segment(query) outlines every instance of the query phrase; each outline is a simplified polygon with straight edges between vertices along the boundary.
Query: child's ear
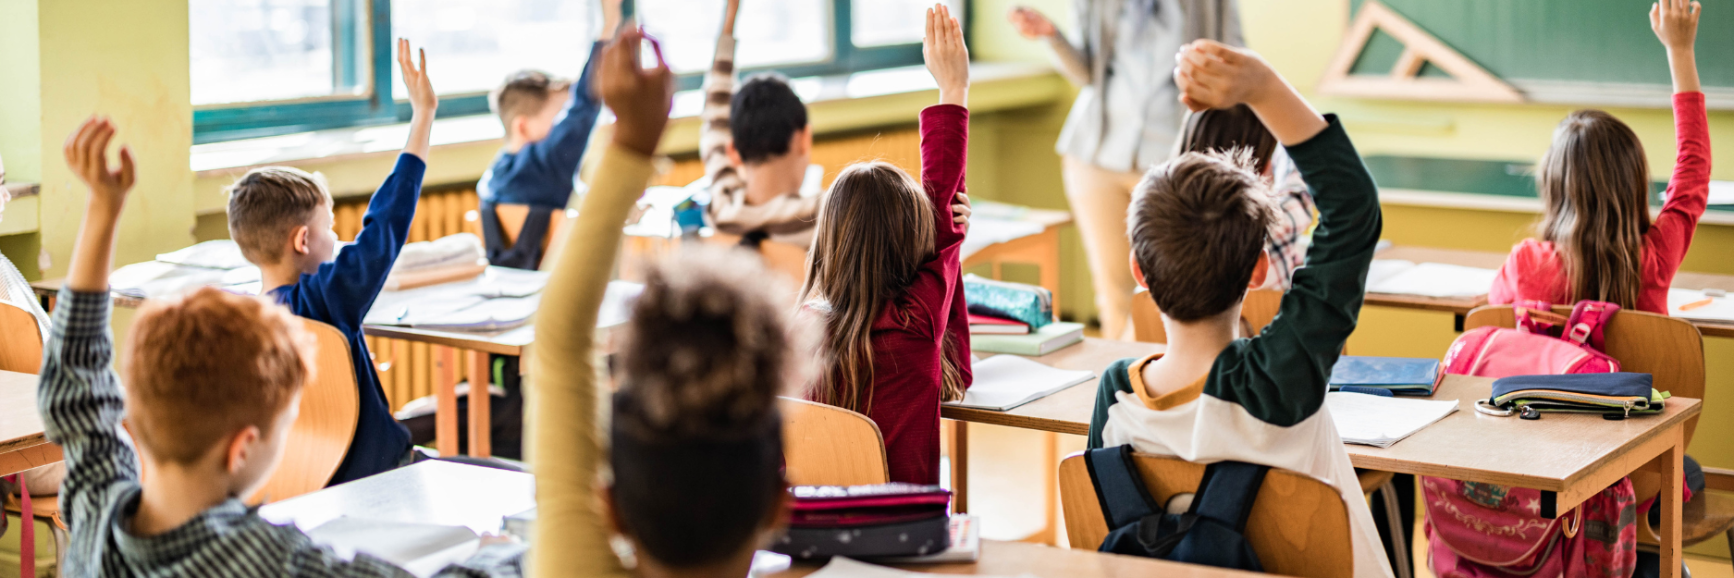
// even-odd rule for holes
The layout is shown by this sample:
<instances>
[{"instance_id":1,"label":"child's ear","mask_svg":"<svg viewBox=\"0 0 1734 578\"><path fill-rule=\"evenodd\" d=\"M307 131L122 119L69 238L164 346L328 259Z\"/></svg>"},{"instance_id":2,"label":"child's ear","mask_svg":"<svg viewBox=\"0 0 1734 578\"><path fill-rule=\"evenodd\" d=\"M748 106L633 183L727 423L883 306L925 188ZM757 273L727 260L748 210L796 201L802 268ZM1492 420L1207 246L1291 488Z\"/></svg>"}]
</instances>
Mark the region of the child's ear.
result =
<instances>
[{"instance_id":1,"label":"child's ear","mask_svg":"<svg viewBox=\"0 0 1734 578\"><path fill-rule=\"evenodd\" d=\"M1256 289L1265 285L1271 265L1270 255L1268 251L1261 250L1248 284L1248 289Z\"/></svg>"},{"instance_id":2,"label":"child's ear","mask_svg":"<svg viewBox=\"0 0 1734 578\"><path fill-rule=\"evenodd\" d=\"M799 154L803 155L807 154L811 149L813 141L813 135L811 126L810 124L795 132L792 138L790 149L791 154Z\"/></svg>"},{"instance_id":3,"label":"child's ear","mask_svg":"<svg viewBox=\"0 0 1734 578\"><path fill-rule=\"evenodd\" d=\"M291 250L297 254L306 254L310 253L308 243L311 232L309 226L303 225L297 227L291 231L290 244Z\"/></svg>"},{"instance_id":4,"label":"child's ear","mask_svg":"<svg viewBox=\"0 0 1734 578\"><path fill-rule=\"evenodd\" d=\"M244 468L246 461L250 456L250 450L254 443L258 441L262 435L258 427L250 425L232 436L224 454L224 470L231 475L237 474Z\"/></svg>"},{"instance_id":5,"label":"child's ear","mask_svg":"<svg viewBox=\"0 0 1734 578\"><path fill-rule=\"evenodd\" d=\"M1138 286L1146 290L1149 289L1145 276L1137 260L1135 253L1129 253L1128 258L1132 274Z\"/></svg>"},{"instance_id":6,"label":"child's ear","mask_svg":"<svg viewBox=\"0 0 1734 578\"><path fill-rule=\"evenodd\" d=\"M731 165L737 169L743 167L744 163L738 151L731 141L725 144L725 152Z\"/></svg>"}]
</instances>

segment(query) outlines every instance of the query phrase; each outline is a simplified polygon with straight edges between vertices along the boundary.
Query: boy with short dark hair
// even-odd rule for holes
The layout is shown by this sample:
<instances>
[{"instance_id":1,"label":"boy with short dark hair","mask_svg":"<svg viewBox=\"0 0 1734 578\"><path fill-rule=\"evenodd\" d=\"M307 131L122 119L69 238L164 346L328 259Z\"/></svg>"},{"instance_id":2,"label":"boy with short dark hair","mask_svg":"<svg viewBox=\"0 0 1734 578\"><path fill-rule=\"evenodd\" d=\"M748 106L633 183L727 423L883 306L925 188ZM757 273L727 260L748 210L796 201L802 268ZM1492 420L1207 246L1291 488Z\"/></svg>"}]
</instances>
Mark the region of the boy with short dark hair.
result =
<instances>
[{"instance_id":1,"label":"boy with short dark hair","mask_svg":"<svg viewBox=\"0 0 1734 578\"><path fill-rule=\"evenodd\" d=\"M710 181L708 214L712 225L720 232L739 236L755 236L807 248L811 242L820 195L803 197L800 191L810 160L813 137L805 105L781 75L763 74L751 77L736 90L734 72L735 39L733 34L740 0L729 0L712 67L704 79L705 102L701 119L700 155Z\"/></svg>"},{"instance_id":2,"label":"boy with short dark hair","mask_svg":"<svg viewBox=\"0 0 1734 578\"><path fill-rule=\"evenodd\" d=\"M293 525L271 525L243 501L263 486L277 466L298 410L301 390L313 376L314 340L288 310L261 300L206 287L180 299L152 300L135 317L123 360L126 388L114 373L108 282L118 218L134 177L130 150L121 148L121 169L109 170L105 151L116 129L109 121L92 118L66 143L67 163L92 191L67 278L54 313L53 334L45 348L38 403L48 437L63 448L67 471L60 502L71 531L63 574L70 576L307 576L408 577L409 572L363 553L348 561L315 544ZM443 576L517 575L522 548L514 545L488 545L464 563L441 570Z\"/></svg>"},{"instance_id":3,"label":"boy with short dark hair","mask_svg":"<svg viewBox=\"0 0 1734 578\"><path fill-rule=\"evenodd\" d=\"M1335 116L1321 116L1257 54L1204 40L1183 47L1176 75L1185 103L1194 110L1248 104L1288 151L1314 194L1321 219L1304 267L1296 271L1277 318L1255 338L1234 338L1246 290L1262 285L1269 266L1265 245L1270 217L1262 181L1245 157L1188 153L1152 170L1139 185L1129 217L1133 273L1163 311L1168 338L1166 354L1115 362L1104 371L1090 430L1090 448L1131 444L1136 450L1171 455L1193 462L1241 461L1291 470L1324 480L1337 487L1348 509L1356 577L1391 576L1391 569L1351 464L1324 403L1330 371L1355 325L1364 296L1365 278L1382 228L1376 186Z\"/></svg>"},{"instance_id":4,"label":"boy with short dark hair","mask_svg":"<svg viewBox=\"0 0 1734 578\"><path fill-rule=\"evenodd\" d=\"M600 36L592 46L583 71L575 83L553 77L543 71L525 70L513 73L490 96L490 106L500 118L505 130L505 145L477 184L483 232L489 261L494 265L537 270L543 257L542 249L552 215L568 206L579 167L602 106L593 89L594 69L602 46L611 39L621 19L621 0L602 0L604 19ZM527 205L531 208L515 239L509 244L495 210L498 204Z\"/></svg>"},{"instance_id":5,"label":"boy with short dark hair","mask_svg":"<svg viewBox=\"0 0 1734 578\"><path fill-rule=\"evenodd\" d=\"M392 172L371 199L356 241L337 252L331 197L322 181L301 170L285 167L268 167L252 170L231 186L228 208L230 234L247 258L261 269L261 294L291 309L295 314L333 325L346 336L357 381L360 416L348 451L329 483L334 485L379 473L407 464L412 457L408 431L393 418L364 339L362 324L407 239L419 198L437 99L425 73L425 54L418 69L412 62L407 41L399 39L398 58L413 110L408 140Z\"/></svg>"}]
</instances>

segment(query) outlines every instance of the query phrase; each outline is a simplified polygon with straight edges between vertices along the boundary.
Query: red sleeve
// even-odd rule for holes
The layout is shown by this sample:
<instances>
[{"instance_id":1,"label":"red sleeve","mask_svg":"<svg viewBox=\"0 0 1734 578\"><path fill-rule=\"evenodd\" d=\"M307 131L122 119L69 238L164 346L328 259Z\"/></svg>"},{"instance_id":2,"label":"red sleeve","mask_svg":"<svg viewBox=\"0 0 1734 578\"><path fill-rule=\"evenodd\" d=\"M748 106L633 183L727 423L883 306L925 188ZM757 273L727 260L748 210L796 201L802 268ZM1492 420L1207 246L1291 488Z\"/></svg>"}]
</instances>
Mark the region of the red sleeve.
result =
<instances>
[{"instance_id":1,"label":"red sleeve","mask_svg":"<svg viewBox=\"0 0 1734 578\"><path fill-rule=\"evenodd\" d=\"M919 310L923 331L936 340L952 338L967 351L968 339L961 284L960 249L964 231L962 226L953 222L952 202L963 187L967 150L968 110L957 105L938 105L924 109L920 115L922 185L934 207L936 231L934 255L921 266L906 295L907 302ZM949 325L958 325L958 336L949 336Z\"/></svg>"},{"instance_id":2,"label":"red sleeve","mask_svg":"<svg viewBox=\"0 0 1734 578\"><path fill-rule=\"evenodd\" d=\"M1706 209L1711 169L1711 152L1704 94L1700 92L1676 93L1673 98L1677 148L1676 164L1667 190L1668 196L1657 218L1645 237L1647 267L1645 271L1662 278L1645 280L1647 286L1667 287L1689 247L1698 221Z\"/></svg>"}]
</instances>

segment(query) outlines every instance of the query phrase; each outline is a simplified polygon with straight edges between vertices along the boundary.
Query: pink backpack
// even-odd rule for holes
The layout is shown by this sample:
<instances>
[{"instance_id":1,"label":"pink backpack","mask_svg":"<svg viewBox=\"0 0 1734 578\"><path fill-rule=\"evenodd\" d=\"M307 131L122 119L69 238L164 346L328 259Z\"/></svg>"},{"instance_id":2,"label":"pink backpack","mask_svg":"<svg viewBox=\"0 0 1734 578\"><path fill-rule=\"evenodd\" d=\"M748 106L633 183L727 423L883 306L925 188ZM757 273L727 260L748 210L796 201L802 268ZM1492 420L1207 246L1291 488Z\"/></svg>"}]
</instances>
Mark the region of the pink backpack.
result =
<instances>
[{"instance_id":1,"label":"pink backpack","mask_svg":"<svg viewBox=\"0 0 1734 578\"><path fill-rule=\"evenodd\" d=\"M1540 491L1432 477L1422 477L1427 536L1430 546L1430 566L1439 578L1502 578L1524 576L1589 576L1622 578L1631 577L1636 559L1635 496L1629 479L1623 479L1553 520L1540 516ZM1551 304L1527 300L1515 306L1518 329L1485 327L1466 332L1453 343L1444 360L1445 373L1489 377L1527 375L1619 372L1620 363L1603 353L1603 327L1620 307L1608 302L1580 301L1568 319L1551 312Z\"/></svg>"}]
</instances>

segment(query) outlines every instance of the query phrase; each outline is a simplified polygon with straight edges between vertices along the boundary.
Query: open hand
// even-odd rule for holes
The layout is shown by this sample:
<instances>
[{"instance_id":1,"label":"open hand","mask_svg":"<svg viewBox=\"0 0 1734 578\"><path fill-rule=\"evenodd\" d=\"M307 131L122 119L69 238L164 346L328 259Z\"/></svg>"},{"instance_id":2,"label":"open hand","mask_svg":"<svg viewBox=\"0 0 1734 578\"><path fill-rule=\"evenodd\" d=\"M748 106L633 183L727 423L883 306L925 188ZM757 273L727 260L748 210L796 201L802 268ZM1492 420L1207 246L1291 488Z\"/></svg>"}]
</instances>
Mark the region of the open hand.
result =
<instances>
[{"instance_id":1,"label":"open hand","mask_svg":"<svg viewBox=\"0 0 1734 578\"><path fill-rule=\"evenodd\" d=\"M622 31L603 51L601 65L597 72L597 90L604 102L616 116L613 140L616 145L648 156L654 154L667 122L676 79L664 59L658 42L653 38L649 39L657 61L656 67L649 69L640 68L640 45L647 38L641 29L631 28Z\"/></svg>"},{"instance_id":2,"label":"open hand","mask_svg":"<svg viewBox=\"0 0 1734 578\"><path fill-rule=\"evenodd\" d=\"M133 158L129 148L124 146L119 151L119 170L111 170L106 155L106 150L117 129L109 118L92 116L83 123L75 133L69 136L64 145L64 153L68 166L78 178L86 184L91 192L90 203L92 207L104 209L116 216L135 180L135 170Z\"/></svg>"},{"instance_id":3,"label":"open hand","mask_svg":"<svg viewBox=\"0 0 1734 578\"><path fill-rule=\"evenodd\" d=\"M409 54L410 45L407 39L399 38L397 56L404 83L408 90L408 99L411 103L413 114L420 115L432 115L438 107L438 100L427 75L425 49L418 49L419 67Z\"/></svg>"},{"instance_id":4,"label":"open hand","mask_svg":"<svg viewBox=\"0 0 1734 578\"><path fill-rule=\"evenodd\" d=\"M1701 9L1700 2L1693 0L1660 0L1653 4L1649 16L1653 32L1666 48L1672 51L1691 51L1694 45Z\"/></svg>"},{"instance_id":5,"label":"open hand","mask_svg":"<svg viewBox=\"0 0 1734 578\"><path fill-rule=\"evenodd\" d=\"M1037 10L1024 6L1016 6L1008 14L1008 19L1018 33L1027 39L1038 40L1053 36L1058 32L1052 22L1043 14Z\"/></svg>"},{"instance_id":6,"label":"open hand","mask_svg":"<svg viewBox=\"0 0 1734 578\"><path fill-rule=\"evenodd\" d=\"M928 69L938 84L941 104L964 105L967 101L967 94L969 83L969 58L960 23L949 14L949 8L941 3L927 10L926 30L923 42L923 55Z\"/></svg>"},{"instance_id":7,"label":"open hand","mask_svg":"<svg viewBox=\"0 0 1734 578\"><path fill-rule=\"evenodd\" d=\"M1282 81L1262 58L1248 50L1233 48L1211 40L1198 40L1183 46L1176 57L1178 62L1174 75L1181 92L1181 101L1192 111L1227 108L1243 103L1254 105L1275 85L1280 85Z\"/></svg>"},{"instance_id":8,"label":"open hand","mask_svg":"<svg viewBox=\"0 0 1734 578\"><path fill-rule=\"evenodd\" d=\"M967 194L960 191L956 195L952 208L954 215L953 220L955 224L962 225L963 229L967 233L972 212L970 200Z\"/></svg>"}]
</instances>

